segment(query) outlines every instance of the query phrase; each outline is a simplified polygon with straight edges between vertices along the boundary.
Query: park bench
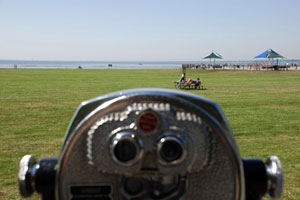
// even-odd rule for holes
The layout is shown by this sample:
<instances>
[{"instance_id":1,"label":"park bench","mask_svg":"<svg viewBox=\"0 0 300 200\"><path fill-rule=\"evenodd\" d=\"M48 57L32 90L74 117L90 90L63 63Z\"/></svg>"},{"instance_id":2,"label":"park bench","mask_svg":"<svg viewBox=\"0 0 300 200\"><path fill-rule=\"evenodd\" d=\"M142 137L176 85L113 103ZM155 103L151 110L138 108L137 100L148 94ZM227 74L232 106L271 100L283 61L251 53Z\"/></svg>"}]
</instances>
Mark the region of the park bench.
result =
<instances>
[{"instance_id":1,"label":"park bench","mask_svg":"<svg viewBox=\"0 0 300 200\"><path fill-rule=\"evenodd\" d=\"M222 69L222 66L220 65L213 65L213 69Z\"/></svg>"}]
</instances>

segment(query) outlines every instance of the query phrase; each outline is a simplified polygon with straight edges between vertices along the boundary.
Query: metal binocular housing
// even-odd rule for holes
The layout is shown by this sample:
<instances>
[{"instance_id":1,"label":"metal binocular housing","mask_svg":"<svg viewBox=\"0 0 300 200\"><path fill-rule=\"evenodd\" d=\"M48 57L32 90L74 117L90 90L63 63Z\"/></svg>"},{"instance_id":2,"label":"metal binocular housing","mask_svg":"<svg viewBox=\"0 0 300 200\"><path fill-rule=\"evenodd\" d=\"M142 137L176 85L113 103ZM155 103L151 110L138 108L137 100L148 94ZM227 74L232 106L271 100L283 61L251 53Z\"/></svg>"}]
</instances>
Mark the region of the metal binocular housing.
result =
<instances>
[{"instance_id":1,"label":"metal binocular housing","mask_svg":"<svg viewBox=\"0 0 300 200\"><path fill-rule=\"evenodd\" d=\"M281 163L276 156L269 156L265 162L256 158L241 158L233 134L221 109L217 103L189 93L163 89L135 89L113 93L82 102L75 114L66 133L61 152L58 157L43 158L39 162L31 155L25 155L20 162L19 177L19 189L22 197L28 197L35 191L42 195L43 199L71 200L94 199L159 199L163 200L178 199L202 199L255 200L260 199L267 194L275 200L281 197L283 180Z\"/></svg>"}]
</instances>

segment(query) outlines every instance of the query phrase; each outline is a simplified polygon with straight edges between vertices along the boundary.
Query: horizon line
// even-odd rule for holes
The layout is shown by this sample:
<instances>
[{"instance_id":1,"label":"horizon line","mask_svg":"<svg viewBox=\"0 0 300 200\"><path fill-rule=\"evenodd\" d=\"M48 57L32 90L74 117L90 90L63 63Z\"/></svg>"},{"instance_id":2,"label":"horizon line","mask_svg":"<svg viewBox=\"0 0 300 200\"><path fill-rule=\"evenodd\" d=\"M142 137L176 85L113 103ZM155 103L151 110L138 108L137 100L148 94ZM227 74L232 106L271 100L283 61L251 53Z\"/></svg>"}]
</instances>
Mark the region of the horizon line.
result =
<instances>
[{"instance_id":1,"label":"horizon line","mask_svg":"<svg viewBox=\"0 0 300 200\"><path fill-rule=\"evenodd\" d=\"M52 59L6 59L0 58L0 61L42 61L51 62L55 61L64 62L198 62L209 61L209 59L193 60L75 60L65 59L67 60L61 59L56 59L58 60ZM215 60L218 62L231 61L267 61L267 59L263 58L254 58L250 59L219 59ZM300 58L279 58L277 59L284 60L300 60ZM275 60L278 58L274 59Z\"/></svg>"}]
</instances>

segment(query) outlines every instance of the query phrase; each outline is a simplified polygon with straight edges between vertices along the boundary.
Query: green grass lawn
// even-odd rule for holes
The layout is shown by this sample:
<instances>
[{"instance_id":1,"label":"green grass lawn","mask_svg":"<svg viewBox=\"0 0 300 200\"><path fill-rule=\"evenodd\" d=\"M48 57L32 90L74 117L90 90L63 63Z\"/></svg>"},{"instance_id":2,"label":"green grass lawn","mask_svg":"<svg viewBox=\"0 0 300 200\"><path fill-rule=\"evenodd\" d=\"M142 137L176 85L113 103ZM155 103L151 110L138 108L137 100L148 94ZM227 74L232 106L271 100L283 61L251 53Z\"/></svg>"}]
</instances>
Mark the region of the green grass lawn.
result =
<instances>
[{"instance_id":1,"label":"green grass lawn","mask_svg":"<svg viewBox=\"0 0 300 200\"><path fill-rule=\"evenodd\" d=\"M0 70L0 199L20 199L17 182L18 164L24 154L33 154L38 158L49 156L58 156L60 151L65 132L78 105L84 100L115 91L132 88L153 87L174 89L173 81L180 79L181 69L173 70ZM187 78L200 78L207 90L188 90L188 91L216 101L220 104L231 126L237 141L242 157L258 157L265 160L268 155L278 155L282 162L284 171L284 199L299 199L300 195L300 71L208 71L192 70L187 72ZM32 199L38 199L37 194Z\"/></svg>"}]
</instances>

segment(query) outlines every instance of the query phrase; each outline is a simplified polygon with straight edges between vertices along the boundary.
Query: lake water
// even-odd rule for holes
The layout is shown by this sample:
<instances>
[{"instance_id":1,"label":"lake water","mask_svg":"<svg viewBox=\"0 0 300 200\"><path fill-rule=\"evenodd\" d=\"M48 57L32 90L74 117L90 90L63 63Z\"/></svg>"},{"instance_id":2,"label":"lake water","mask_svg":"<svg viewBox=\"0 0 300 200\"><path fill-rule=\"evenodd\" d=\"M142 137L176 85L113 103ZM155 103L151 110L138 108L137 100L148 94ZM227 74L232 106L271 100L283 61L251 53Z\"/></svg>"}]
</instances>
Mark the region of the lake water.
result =
<instances>
[{"instance_id":1,"label":"lake water","mask_svg":"<svg viewBox=\"0 0 300 200\"><path fill-rule=\"evenodd\" d=\"M105 61L45 61L23 60L0 60L0 68L14 68L14 65L17 65L17 68L26 69L77 69L80 65L84 69L108 69L111 64L113 69L171 69L180 68L184 64L210 64L209 60L201 61L139 61L111 61L113 62ZM223 61L216 60L216 64L241 65L246 65L249 63L265 63L268 61L262 60L235 61L229 61L221 60ZM286 60L280 60L278 61L280 65L285 65L286 62L291 63L298 64L300 63L300 59L294 60L290 60L284 59ZM275 65L276 60L272 61Z\"/></svg>"}]
</instances>

